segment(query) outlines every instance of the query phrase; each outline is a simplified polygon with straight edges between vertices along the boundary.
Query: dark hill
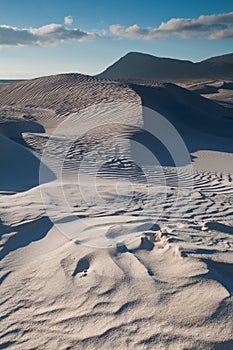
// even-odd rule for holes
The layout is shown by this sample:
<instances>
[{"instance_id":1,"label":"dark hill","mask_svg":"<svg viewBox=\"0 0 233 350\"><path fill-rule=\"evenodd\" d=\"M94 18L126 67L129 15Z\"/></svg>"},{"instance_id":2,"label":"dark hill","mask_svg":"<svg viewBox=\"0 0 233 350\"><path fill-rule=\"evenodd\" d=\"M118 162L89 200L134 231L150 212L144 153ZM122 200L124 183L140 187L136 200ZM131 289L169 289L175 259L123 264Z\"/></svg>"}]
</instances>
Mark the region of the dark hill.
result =
<instances>
[{"instance_id":1,"label":"dark hill","mask_svg":"<svg viewBox=\"0 0 233 350\"><path fill-rule=\"evenodd\" d=\"M144 80L173 81L184 81L208 79L233 79L233 54L231 54L215 57L196 63L189 61L167 58L161 58L146 54L134 52L130 52L106 69L105 71L98 75L98 77L109 79L122 79L127 80L131 79L135 80L139 79Z\"/></svg>"}]
</instances>

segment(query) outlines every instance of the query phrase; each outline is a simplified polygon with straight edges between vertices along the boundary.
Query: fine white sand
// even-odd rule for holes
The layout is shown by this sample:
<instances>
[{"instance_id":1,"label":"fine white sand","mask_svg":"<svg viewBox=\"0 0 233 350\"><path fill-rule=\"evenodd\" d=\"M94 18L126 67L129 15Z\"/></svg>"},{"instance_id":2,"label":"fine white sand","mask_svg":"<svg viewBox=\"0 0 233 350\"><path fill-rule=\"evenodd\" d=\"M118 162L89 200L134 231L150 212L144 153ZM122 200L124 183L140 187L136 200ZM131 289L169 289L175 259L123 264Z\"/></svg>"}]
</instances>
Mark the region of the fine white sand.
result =
<instances>
[{"instance_id":1,"label":"fine white sand","mask_svg":"<svg viewBox=\"0 0 233 350\"><path fill-rule=\"evenodd\" d=\"M0 288L1 292L0 309L1 318L0 349L104 349L130 349L208 350L233 348L233 232L233 116L230 108L173 84L124 84L73 74L41 78L0 87L0 141L1 145L0 202ZM192 160L192 171L187 172L187 164L179 164L178 171L168 160L164 152L158 148L158 158L162 166L151 172L147 157L139 157L152 180L151 193L140 171L127 157L133 149L132 130L123 124L145 128L148 122L147 107L160 113L173 124L186 144L188 154ZM44 158L43 168L46 172L46 183L40 184L39 178L40 160L50 135L75 112L75 117L63 126L49 144L51 158L59 159L65 151L66 141L76 135L77 139L70 149L62 175L63 193L69 206L69 216L63 204L59 180L53 163ZM102 170L95 179L96 188L92 187L91 160L98 160L99 155L108 157ZM77 162L89 155L90 162L84 163L83 178L77 178ZM103 110L101 115L92 105L105 102L113 108ZM104 201L91 204L94 189ZM150 119L150 130L158 130L158 119ZM98 128L99 116L109 122ZM175 148L170 132L164 137ZM126 108L127 103L135 108L132 114ZM149 136L142 132L141 139L146 142ZM180 185L187 195L178 194ZM132 195L129 178L135 187ZM88 130L89 134L82 136L82 131ZM115 149L116 139L120 152Z\"/></svg>"}]
</instances>

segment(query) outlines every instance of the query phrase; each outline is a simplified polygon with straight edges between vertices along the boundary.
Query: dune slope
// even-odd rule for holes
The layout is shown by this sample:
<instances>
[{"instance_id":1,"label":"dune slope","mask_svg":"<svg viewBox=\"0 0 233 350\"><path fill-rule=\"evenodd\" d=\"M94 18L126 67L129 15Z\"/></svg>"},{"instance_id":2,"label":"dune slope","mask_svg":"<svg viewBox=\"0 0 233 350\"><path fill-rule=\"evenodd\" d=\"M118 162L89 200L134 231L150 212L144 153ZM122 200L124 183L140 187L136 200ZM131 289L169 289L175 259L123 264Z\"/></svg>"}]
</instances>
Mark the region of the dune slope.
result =
<instances>
[{"instance_id":1,"label":"dune slope","mask_svg":"<svg viewBox=\"0 0 233 350\"><path fill-rule=\"evenodd\" d=\"M74 74L41 78L0 87L0 141L5 150L1 152L0 199L0 310L1 316L0 349L149 349L208 349L231 349L233 345L233 282L233 186L232 111L226 107L173 84L123 84ZM183 146L177 151L184 152L184 157L178 157L178 166L172 162L178 142ZM148 161L156 159L152 155L159 161L154 165ZM39 168L41 159L43 168Z\"/></svg>"}]
</instances>

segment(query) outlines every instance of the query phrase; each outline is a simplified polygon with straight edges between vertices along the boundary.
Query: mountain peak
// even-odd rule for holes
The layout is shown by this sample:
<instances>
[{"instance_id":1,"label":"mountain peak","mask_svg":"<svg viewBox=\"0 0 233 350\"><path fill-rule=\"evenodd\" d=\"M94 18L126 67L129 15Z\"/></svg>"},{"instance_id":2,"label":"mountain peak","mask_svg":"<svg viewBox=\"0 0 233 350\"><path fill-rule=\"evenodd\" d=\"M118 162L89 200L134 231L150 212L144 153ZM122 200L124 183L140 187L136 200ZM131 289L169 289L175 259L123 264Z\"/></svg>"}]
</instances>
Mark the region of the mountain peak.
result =
<instances>
[{"instance_id":1,"label":"mountain peak","mask_svg":"<svg viewBox=\"0 0 233 350\"><path fill-rule=\"evenodd\" d=\"M132 79L171 81L191 80L210 79L229 79L233 78L233 54L229 54L210 58L201 62L195 63L190 61L164 57L159 57L144 53L132 51L128 53L100 74L98 76L102 78L127 80Z\"/></svg>"}]
</instances>

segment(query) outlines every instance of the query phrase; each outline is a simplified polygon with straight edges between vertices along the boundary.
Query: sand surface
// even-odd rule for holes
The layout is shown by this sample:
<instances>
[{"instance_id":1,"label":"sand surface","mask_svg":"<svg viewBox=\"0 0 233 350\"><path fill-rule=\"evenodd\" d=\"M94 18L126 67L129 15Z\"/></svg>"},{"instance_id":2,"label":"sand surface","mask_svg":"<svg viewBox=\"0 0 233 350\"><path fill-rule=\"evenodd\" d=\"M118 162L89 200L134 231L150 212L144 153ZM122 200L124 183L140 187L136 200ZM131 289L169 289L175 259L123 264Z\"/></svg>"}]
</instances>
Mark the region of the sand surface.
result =
<instances>
[{"instance_id":1,"label":"sand surface","mask_svg":"<svg viewBox=\"0 0 233 350\"><path fill-rule=\"evenodd\" d=\"M2 148L0 182L0 296L0 312L1 318L0 349L76 349L119 349L220 350L233 349L233 118L228 89L226 102L222 93L220 102L213 98L172 84L124 84L73 74L65 74L12 84L0 87L0 140Z\"/></svg>"}]
</instances>

